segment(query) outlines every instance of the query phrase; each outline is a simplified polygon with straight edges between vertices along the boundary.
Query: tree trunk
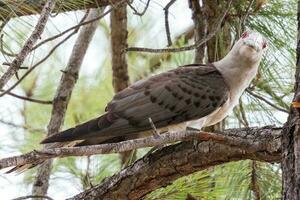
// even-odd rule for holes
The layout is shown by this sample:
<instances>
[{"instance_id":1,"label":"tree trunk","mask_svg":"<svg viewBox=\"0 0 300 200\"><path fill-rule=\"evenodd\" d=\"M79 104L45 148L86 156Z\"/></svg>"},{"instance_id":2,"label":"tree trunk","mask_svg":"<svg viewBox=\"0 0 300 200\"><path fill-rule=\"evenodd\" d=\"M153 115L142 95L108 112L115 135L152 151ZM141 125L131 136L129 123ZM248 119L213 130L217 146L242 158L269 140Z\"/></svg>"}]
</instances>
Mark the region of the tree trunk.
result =
<instances>
[{"instance_id":1,"label":"tree trunk","mask_svg":"<svg viewBox=\"0 0 300 200\"><path fill-rule=\"evenodd\" d=\"M128 34L127 29L127 4L125 3L117 9L113 10L110 15L111 23L111 36L112 58L113 82L114 91L116 93L126 88L129 84L129 79L127 61L126 57L127 39ZM130 158L134 157L135 151L129 151L120 154L121 162L122 166L126 165L130 162ZM126 138L123 139L126 140Z\"/></svg>"},{"instance_id":2,"label":"tree trunk","mask_svg":"<svg viewBox=\"0 0 300 200\"><path fill-rule=\"evenodd\" d=\"M300 116L300 108L296 106L291 108L291 111L287 122L284 127L282 134L282 155L283 159L282 163L283 177L283 195L282 199L287 200L300 200L300 120L299 116ZM300 55L300 1L298 1L298 28L297 47L296 51L297 55L296 66L296 71L295 78L296 80L294 88L295 92L293 102L298 103L300 102L300 61L299 63Z\"/></svg>"},{"instance_id":3,"label":"tree trunk","mask_svg":"<svg viewBox=\"0 0 300 200\"><path fill-rule=\"evenodd\" d=\"M202 8L198 0L189 0L189 6L192 12L192 17L194 24L194 33L195 43L200 40L204 38L206 36L207 24L207 20L205 12L204 5L206 4L204 0L202 2ZM202 45L198 47L197 47L195 51L195 57L194 62L197 63L202 63L204 62L205 50L205 46L207 45Z\"/></svg>"}]
</instances>

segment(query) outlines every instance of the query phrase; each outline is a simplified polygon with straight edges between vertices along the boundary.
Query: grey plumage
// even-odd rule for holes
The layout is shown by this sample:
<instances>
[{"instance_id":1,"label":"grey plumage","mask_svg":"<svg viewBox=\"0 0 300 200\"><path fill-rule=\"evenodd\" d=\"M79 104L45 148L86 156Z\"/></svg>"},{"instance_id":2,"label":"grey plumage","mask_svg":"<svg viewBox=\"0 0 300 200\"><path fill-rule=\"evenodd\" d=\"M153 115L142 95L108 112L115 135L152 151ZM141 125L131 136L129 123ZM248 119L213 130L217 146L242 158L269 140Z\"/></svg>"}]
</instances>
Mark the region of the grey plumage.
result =
<instances>
[{"instance_id":1,"label":"grey plumage","mask_svg":"<svg viewBox=\"0 0 300 200\"><path fill-rule=\"evenodd\" d=\"M148 119L151 118L156 127L159 128L201 118L208 115L225 103L228 98L229 90L221 74L212 64L208 65L201 65L195 64L183 66L167 72L153 76L147 79L138 81L122 91L116 94L110 103L106 106L106 113L98 118L92 120L79 125L75 127L49 137L42 141L42 143L59 142L64 142L76 140L84 140L79 144L83 145L98 143L113 141L117 141L123 136L127 136L138 137L140 132L151 130L151 126Z\"/></svg>"}]
</instances>

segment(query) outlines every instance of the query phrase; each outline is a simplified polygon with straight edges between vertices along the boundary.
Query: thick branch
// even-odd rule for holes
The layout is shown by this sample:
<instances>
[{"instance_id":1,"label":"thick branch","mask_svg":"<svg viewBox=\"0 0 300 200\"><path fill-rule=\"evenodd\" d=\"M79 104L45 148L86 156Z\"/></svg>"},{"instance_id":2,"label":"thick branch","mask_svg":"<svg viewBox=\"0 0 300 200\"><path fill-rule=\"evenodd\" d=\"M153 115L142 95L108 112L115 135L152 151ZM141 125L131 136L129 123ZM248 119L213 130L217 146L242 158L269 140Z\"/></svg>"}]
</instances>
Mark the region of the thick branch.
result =
<instances>
[{"instance_id":1,"label":"thick branch","mask_svg":"<svg viewBox=\"0 0 300 200\"><path fill-rule=\"evenodd\" d=\"M248 128L246 129L232 129L224 132L225 135L242 139L255 143L261 143L255 148L242 148L233 144L222 144L211 141L200 142L195 148L193 142L184 142L166 147L139 160L119 173L107 179L102 183L71 198L72 200L83 199L108 199L132 199L130 200L140 199L155 189L166 186L172 183L175 179L209 167L228 162L247 159L270 162L280 162L281 158L280 151L280 129L264 128Z\"/></svg>"},{"instance_id":2,"label":"thick branch","mask_svg":"<svg viewBox=\"0 0 300 200\"><path fill-rule=\"evenodd\" d=\"M272 136L272 137L276 138L280 129L268 128L257 129L256 127L251 129L234 129L228 130L223 133L213 133L193 131L186 131L161 134L159 137L155 136L125 141L117 143L113 143L89 146L62 148L51 148L40 151L34 151L18 156L6 158L0 160L0 169L12 166L34 163L38 163L42 161L50 158L72 156L88 156L98 154L118 153L140 148L155 146L159 146L180 141L186 141L195 139L201 141L206 141L211 140L217 143L220 143L228 145L237 146L250 150L255 151L262 148L277 149L278 140L270 142L265 140ZM253 135L242 135L246 132Z\"/></svg>"}]
</instances>

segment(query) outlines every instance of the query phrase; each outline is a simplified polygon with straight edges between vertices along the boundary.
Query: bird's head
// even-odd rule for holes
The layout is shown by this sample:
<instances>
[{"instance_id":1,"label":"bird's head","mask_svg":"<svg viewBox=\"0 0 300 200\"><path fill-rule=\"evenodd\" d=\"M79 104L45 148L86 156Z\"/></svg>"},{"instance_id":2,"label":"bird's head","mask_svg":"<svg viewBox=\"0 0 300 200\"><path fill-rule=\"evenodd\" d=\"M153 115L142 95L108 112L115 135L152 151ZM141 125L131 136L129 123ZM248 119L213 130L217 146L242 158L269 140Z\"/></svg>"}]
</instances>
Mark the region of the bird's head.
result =
<instances>
[{"instance_id":1,"label":"bird's head","mask_svg":"<svg viewBox=\"0 0 300 200\"><path fill-rule=\"evenodd\" d=\"M267 46L267 41L260 33L248 30L243 33L241 37L236 43L233 47L232 51L235 54L242 60L250 64L256 63L260 61L265 50Z\"/></svg>"}]
</instances>

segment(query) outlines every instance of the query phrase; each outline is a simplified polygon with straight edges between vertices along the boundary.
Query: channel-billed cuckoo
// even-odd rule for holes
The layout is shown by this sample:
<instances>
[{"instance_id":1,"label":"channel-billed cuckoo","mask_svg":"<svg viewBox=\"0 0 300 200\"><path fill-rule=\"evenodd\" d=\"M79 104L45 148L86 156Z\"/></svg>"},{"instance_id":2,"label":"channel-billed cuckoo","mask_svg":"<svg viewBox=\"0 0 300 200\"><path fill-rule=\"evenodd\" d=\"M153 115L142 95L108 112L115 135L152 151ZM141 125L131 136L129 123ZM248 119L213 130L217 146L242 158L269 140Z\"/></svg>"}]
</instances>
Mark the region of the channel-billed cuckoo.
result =
<instances>
[{"instance_id":1,"label":"channel-billed cuckoo","mask_svg":"<svg viewBox=\"0 0 300 200\"><path fill-rule=\"evenodd\" d=\"M200 126L207 126L215 124L225 118L232 110L237 103L244 90L247 88L257 72L264 50L267 45L267 41L261 34L251 31L245 31L228 54L222 59L218 61L207 65L199 64L194 64L182 66L172 70L138 81L116 94L106 108L106 113L97 118L71 128L44 139L41 143L66 142L72 142L76 141L76 146L114 142L118 142L124 138L134 138L143 136L152 131L149 118L157 128L170 130L186 122L199 119Z\"/></svg>"}]
</instances>

